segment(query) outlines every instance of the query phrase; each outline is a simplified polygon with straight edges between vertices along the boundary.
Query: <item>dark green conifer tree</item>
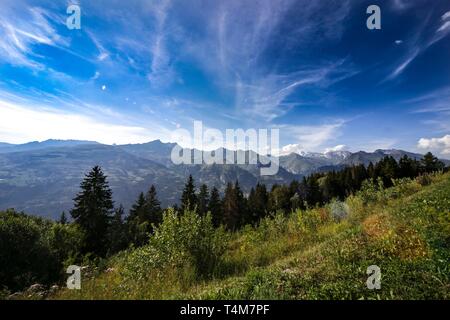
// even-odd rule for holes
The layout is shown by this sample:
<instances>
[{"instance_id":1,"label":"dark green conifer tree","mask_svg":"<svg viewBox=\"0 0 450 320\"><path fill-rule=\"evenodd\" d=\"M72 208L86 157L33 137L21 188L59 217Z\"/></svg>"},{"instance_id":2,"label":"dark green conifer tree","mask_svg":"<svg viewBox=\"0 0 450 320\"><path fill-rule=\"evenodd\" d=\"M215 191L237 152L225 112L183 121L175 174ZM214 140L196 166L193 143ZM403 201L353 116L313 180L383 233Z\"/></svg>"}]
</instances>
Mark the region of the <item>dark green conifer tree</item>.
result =
<instances>
[{"instance_id":1,"label":"dark green conifer tree","mask_svg":"<svg viewBox=\"0 0 450 320\"><path fill-rule=\"evenodd\" d=\"M145 214L142 220L142 222L146 222L150 225L155 225L155 226L162 222L162 210L160 205L160 201L158 200L157 195L156 189L153 184L148 191L145 198L145 208L144 212Z\"/></svg>"},{"instance_id":2,"label":"dark green conifer tree","mask_svg":"<svg viewBox=\"0 0 450 320\"><path fill-rule=\"evenodd\" d=\"M182 193L181 200L181 211L183 212L186 210L194 210L194 209L197 204L197 197L196 195L194 181L192 175L190 175L186 183Z\"/></svg>"},{"instance_id":3,"label":"dark green conifer tree","mask_svg":"<svg viewBox=\"0 0 450 320\"><path fill-rule=\"evenodd\" d=\"M109 238L109 242L108 255L111 255L120 251L126 248L128 243L127 238L127 233L126 226L123 219L124 213L124 209L121 204L118 208L116 208L110 225L108 234Z\"/></svg>"},{"instance_id":4,"label":"dark green conifer tree","mask_svg":"<svg viewBox=\"0 0 450 320\"><path fill-rule=\"evenodd\" d=\"M61 214L59 222L64 225L67 224L67 218L64 210Z\"/></svg>"},{"instance_id":5,"label":"dark green conifer tree","mask_svg":"<svg viewBox=\"0 0 450 320\"><path fill-rule=\"evenodd\" d=\"M197 208L198 213L201 217L206 215L208 211L209 201L209 193L208 188L206 184L202 184L199 191L197 202L198 203Z\"/></svg>"},{"instance_id":6,"label":"dark green conifer tree","mask_svg":"<svg viewBox=\"0 0 450 320\"><path fill-rule=\"evenodd\" d=\"M224 197L223 202L223 223L228 230L235 230L239 225L239 220L240 216L239 211L239 203L237 193L236 193L232 183L228 183L226 188Z\"/></svg>"},{"instance_id":7,"label":"dark green conifer tree","mask_svg":"<svg viewBox=\"0 0 450 320\"><path fill-rule=\"evenodd\" d=\"M100 256L106 255L108 245L107 236L108 228L110 224L114 206L113 207L112 192L108 185L106 177L99 166L95 166L85 177L80 186L81 190L74 199L74 207L70 212L75 223L79 225L85 235L83 247L84 253L93 253Z\"/></svg>"},{"instance_id":8,"label":"dark green conifer tree","mask_svg":"<svg viewBox=\"0 0 450 320\"><path fill-rule=\"evenodd\" d=\"M221 225L223 221L222 206L222 205L219 192L217 188L213 187L211 191L210 199L209 202L208 209L211 213L212 218L212 222L215 227L217 227Z\"/></svg>"},{"instance_id":9,"label":"dark green conifer tree","mask_svg":"<svg viewBox=\"0 0 450 320\"><path fill-rule=\"evenodd\" d=\"M428 173L437 171L441 170L446 166L441 161L430 152L429 152L425 154L421 160L421 163L422 171Z\"/></svg>"},{"instance_id":10,"label":"dark green conifer tree","mask_svg":"<svg viewBox=\"0 0 450 320\"><path fill-rule=\"evenodd\" d=\"M146 203L145 196L143 192L141 192L138 197L138 198L134 204L133 204L128 217L127 220L128 222L135 221L139 223L140 223L141 219L145 216L145 209Z\"/></svg>"}]
</instances>

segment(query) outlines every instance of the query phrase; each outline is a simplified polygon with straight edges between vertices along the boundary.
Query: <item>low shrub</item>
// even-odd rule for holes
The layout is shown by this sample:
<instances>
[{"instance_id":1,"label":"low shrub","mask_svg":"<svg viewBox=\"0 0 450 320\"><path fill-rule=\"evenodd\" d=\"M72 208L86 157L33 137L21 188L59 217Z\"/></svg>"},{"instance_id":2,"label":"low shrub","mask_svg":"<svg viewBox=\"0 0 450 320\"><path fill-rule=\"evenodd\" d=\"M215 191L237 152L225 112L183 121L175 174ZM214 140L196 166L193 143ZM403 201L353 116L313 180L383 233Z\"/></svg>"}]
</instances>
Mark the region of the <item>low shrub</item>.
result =
<instances>
[{"instance_id":1,"label":"low shrub","mask_svg":"<svg viewBox=\"0 0 450 320\"><path fill-rule=\"evenodd\" d=\"M379 178L376 182L371 179L366 179L368 180L363 181L361 188L356 194L358 196L363 200L364 204L367 204L372 202L381 201L384 196L384 184L381 178Z\"/></svg>"},{"instance_id":2,"label":"low shrub","mask_svg":"<svg viewBox=\"0 0 450 320\"><path fill-rule=\"evenodd\" d=\"M54 275L59 275L59 264L50 247L47 235L50 225L42 219L31 217L11 210L4 212L0 212L0 286L5 286L11 290L19 290L36 282L43 283L48 283L57 279Z\"/></svg>"},{"instance_id":3,"label":"low shrub","mask_svg":"<svg viewBox=\"0 0 450 320\"><path fill-rule=\"evenodd\" d=\"M313 209L309 209L304 211L302 210L296 210L297 223L299 230L306 233L312 231L317 230L315 229L319 226L330 220L330 214L327 208L315 208Z\"/></svg>"},{"instance_id":4,"label":"low shrub","mask_svg":"<svg viewBox=\"0 0 450 320\"><path fill-rule=\"evenodd\" d=\"M423 174L419 176L415 179L421 186L426 186L431 184L432 183L432 179L430 175L428 174Z\"/></svg>"},{"instance_id":5,"label":"low shrub","mask_svg":"<svg viewBox=\"0 0 450 320\"><path fill-rule=\"evenodd\" d=\"M123 272L125 277L138 280L148 278L151 274L158 273L168 268L172 268L176 270L184 270L181 274L185 274L187 269L191 270L193 278L204 278L214 275L220 268L223 252L224 254L228 241L228 234L221 228L215 229L213 226L210 213L201 218L195 211L186 211L180 215L170 208L163 214L163 222L154 229L154 234L150 237L149 242L146 246L137 249L131 253L125 264Z\"/></svg>"}]
</instances>

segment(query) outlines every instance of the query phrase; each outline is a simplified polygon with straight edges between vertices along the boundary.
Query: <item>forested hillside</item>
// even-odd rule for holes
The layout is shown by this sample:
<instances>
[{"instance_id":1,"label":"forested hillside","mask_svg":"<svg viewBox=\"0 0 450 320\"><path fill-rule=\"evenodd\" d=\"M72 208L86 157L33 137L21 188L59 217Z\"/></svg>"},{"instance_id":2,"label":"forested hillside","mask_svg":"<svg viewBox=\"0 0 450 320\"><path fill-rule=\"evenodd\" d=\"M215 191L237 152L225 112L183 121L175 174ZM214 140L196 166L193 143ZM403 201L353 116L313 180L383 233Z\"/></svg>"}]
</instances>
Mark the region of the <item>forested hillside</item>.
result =
<instances>
[{"instance_id":1,"label":"forested hillside","mask_svg":"<svg viewBox=\"0 0 450 320\"><path fill-rule=\"evenodd\" d=\"M275 186L269 190L259 183L246 198L239 189L239 182L229 183L223 198L216 189L209 191L205 184L197 188L191 176L185 184L179 207L163 209L157 197L157 189L153 186L139 195L131 211L127 215L121 206L113 203L113 196L101 168L95 167L83 180L71 211L62 215L59 223L10 211L0 213L0 273L1 295L5 298L37 298L128 299L132 298L161 299L171 298L228 299L343 299L376 298L388 299L449 298L450 271L448 264L450 253L450 176L436 158L428 153L420 162L404 156L399 162L388 156L375 165L350 167L342 171L313 175L287 186ZM72 264L82 266L82 290L64 290L66 267ZM371 265L380 266L382 277L380 290L368 290L366 268Z\"/></svg>"}]
</instances>

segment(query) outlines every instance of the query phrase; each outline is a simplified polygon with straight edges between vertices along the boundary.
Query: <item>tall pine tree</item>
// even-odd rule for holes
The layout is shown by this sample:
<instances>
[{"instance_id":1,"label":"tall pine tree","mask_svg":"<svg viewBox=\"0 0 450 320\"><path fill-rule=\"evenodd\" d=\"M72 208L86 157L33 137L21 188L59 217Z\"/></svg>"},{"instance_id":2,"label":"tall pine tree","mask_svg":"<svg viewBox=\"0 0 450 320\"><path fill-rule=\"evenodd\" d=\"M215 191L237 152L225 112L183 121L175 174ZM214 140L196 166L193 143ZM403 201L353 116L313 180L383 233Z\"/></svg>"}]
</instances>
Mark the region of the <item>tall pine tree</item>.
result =
<instances>
[{"instance_id":1,"label":"tall pine tree","mask_svg":"<svg viewBox=\"0 0 450 320\"><path fill-rule=\"evenodd\" d=\"M157 197L156 189L153 184L145 195L141 192L136 202L132 207L127 221L130 241L137 246L141 246L147 242L149 234L153 233L153 227L162 222L162 210L160 206L160 203Z\"/></svg>"},{"instance_id":2,"label":"tall pine tree","mask_svg":"<svg viewBox=\"0 0 450 320\"><path fill-rule=\"evenodd\" d=\"M64 225L67 224L67 219L65 211L64 210L61 214L59 222Z\"/></svg>"},{"instance_id":3,"label":"tall pine tree","mask_svg":"<svg viewBox=\"0 0 450 320\"><path fill-rule=\"evenodd\" d=\"M197 197L195 191L194 179L193 179L192 175L190 175L186 183L182 193L181 202L181 211L184 212L185 210L189 210L193 211L196 206L197 202Z\"/></svg>"},{"instance_id":4,"label":"tall pine tree","mask_svg":"<svg viewBox=\"0 0 450 320\"><path fill-rule=\"evenodd\" d=\"M430 152L429 152L425 154L421 160L422 171L427 172L427 173L441 170L446 166L441 161Z\"/></svg>"},{"instance_id":5,"label":"tall pine tree","mask_svg":"<svg viewBox=\"0 0 450 320\"><path fill-rule=\"evenodd\" d=\"M248 211L247 200L244 196L244 195L240 187L238 180L236 180L234 187L234 191L236 195L238 211L238 223L237 227L240 227L246 224L252 223L251 222L251 218Z\"/></svg>"},{"instance_id":6,"label":"tall pine tree","mask_svg":"<svg viewBox=\"0 0 450 320\"><path fill-rule=\"evenodd\" d=\"M239 207L238 198L232 183L228 183L226 188L224 197L223 202L223 223L228 230L234 230L238 227L239 221Z\"/></svg>"},{"instance_id":7,"label":"tall pine tree","mask_svg":"<svg viewBox=\"0 0 450 320\"><path fill-rule=\"evenodd\" d=\"M103 257L107 252L108 242L107 234L114 206L113 207L112 193L107 181L106 177L99 166L95 166L85 177L80 186L81 190L74 199L74 207L70 213L76 224L78 224L85 234L83 249L85 254L90 252Z\"/></svg>"},{"instance_id":8,"label":"tall pine tree","mask_svg":"<svg viewBox=\"0 0 450 320\"><path fill-rule=\"evenodd\" d=\"M162 222L162 210L160 204L160 202L157 197L156 188L152 185L146 195L145 202L145 212L144 210L145 215L143 218L143 222L148 222L146 223L157 225Z\"/></svg>"},{"instance_id":9,"label":"tall pine tree","mask_svg":"<svg viewBox=\"0 0 450 320\"><path fill-rule=\"evenodd\" d=\"M210 200L209 199L208 209L211 213L212 218L212 222L215 227L217 227L221 225L223 221L222 206L222 205L219 192L217 188L213 187L211 191Z\"/></svg>"},{"instance_id":10,"label":"tall pine tree","mask_svg":"<svg viewBox=\"0 0 450 320\"><path fill-rule=\"evenodd\" d=\"M135 221L139 223L140 223L142 217L146 216L145 215L145 207L146 203L145 196L143 192L141 192L138 197L135 204L133 204L128 217L127 220L128 222Z\"/></svg>"},{"instance_id":11,"label":"tall pine tree","mask_svg":"<svg viewBox=\"0 0 450 320\"><path fill-rule=\"evenodd\" d=\"M198 205L197 209L198 213L200 216L204 216L206 215L208 211L209 199L209 194L208 189L206 184L202 184L204 185L201 185L197 201Z\"/></svg>"}]
</instances>

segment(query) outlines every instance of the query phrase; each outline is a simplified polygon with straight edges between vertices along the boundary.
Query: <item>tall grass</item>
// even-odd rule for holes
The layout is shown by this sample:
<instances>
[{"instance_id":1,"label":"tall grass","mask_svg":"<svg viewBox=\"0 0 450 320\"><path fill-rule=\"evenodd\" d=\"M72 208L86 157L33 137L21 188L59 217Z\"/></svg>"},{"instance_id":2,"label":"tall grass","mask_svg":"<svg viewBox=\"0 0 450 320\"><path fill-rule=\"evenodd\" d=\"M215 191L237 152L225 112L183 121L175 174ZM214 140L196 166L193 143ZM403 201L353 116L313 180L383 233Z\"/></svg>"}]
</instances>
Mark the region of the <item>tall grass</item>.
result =
<instances>
[{"instance_id":1,"label":"tall grass","mask_svg":"<svg viewBox=\"0 0 450 320\"><path fill-rule=\"evenodd\" d=\"M248 226L237 232L230 234L221 229L214 230L209 217L200 217L191 211L179 216L172 211L166 213L162 224L144 247L123 252L109 262L114 270L83 282L81 291L60 291L53 298L111 299L161 299L184 298L209 299L409 299L450 298L450 174L435 174L427 177L431 184L421 182L426 178L396 180L393 187L385 189L381 182L366 182L360 192L347 198L345 202L335 201L324 207L300 210L286 214L280 212L261 220L258 226ZM368 290L366 286L366 268L373 264L380 266L382 273L382 290Z\"/></svg>"}]
</instances>

